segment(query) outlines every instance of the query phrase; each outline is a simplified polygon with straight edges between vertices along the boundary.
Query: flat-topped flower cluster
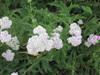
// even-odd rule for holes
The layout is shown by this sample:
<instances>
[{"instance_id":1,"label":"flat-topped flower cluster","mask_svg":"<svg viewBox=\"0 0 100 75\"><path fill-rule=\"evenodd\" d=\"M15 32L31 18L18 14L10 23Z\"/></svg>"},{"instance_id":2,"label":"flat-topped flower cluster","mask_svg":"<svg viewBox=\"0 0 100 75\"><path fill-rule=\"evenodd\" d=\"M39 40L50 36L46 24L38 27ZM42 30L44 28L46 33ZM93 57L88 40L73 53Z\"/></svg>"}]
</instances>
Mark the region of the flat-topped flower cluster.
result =
<instances>
[{"instance_id":1,"label":"flat-topped flower cluster","mask_svg":"<svg viewBox=\"0 0 100 75\"><path fill-rule=\"evenodd\" d=\"M31 55L36 56L43 52L48 51L48 52L54 49L60 50L59 49L63 48L63 42L61 38L61 32L63 31L63 27L61 26L56 27L58 28L53 29L53 31L50 36L47 31L43 26L40 25L38 26L33 29L33 33L32 37L29 38L26 46L27 50L27 53ZM12 49L7 49L6 51L2 53L2 57L6 59L8 61L13 61L15 54L12 50L19 50L20 44L19 40L18 40L17 36L15 36L13 37L10 33L9 35L8 29L10 29L12 25L12 21L7 17L2 17L0 20L0 42L3 43L4 43ZM80 20L76 23L75 22L71 24L70 25L69 34L72 35L68 38L67 39L68 43L75 47L80 45L82 42L82 30L80 26L81 24L82 26L83 22L84 21ZM96 44L100 39L98 39L97 35L93 34L90 34L86 41L85 40L85 44L88 48L89 47L93 45L97 45ZM10 75L18 75L18 73L16 72L14 72Z\"/></svg>"},{"instance_id":2,"label":"flat-topped flower cluster","mask_svg":"<svg viewBox=\"0 0 100 75\"><path fill-rule=\"evenodd\" d=\"M19 41L17 37L17 36L12 37L12 36L13 35L9 34L8 29L10 29L12 25L12 21L7 17L2 17L0 20L0 39L1 43L4 43L12 49L11 51L10 49L7 49L7 51L2 53L2 56L8 61L12 61L14 59L15 53L12 52L12 50L16 50L20 50L19 49L20 44L19 46Z\"/></svg>"},{"instance_id":3,"label":"flat-topped flower cluster","mask_svg":"<svg viewBox=\"0 0 100 75\"><path fill-rule=\"evenodd\" d=\"M62 26L58 26L58 27L54 29L50 36L49 35L47 32L47 30L43 27L39 25L40 26L35 27L33 30L33 36L28 39L30 40L28 40L26 48L27 48L27 53L31 55L37 56L40 53L46 51L50 51L55 48L56 49L61 49L63 46L63 42L61 38L60 33L63 31L63 27ZM12 36L13 35L9 34L8 29L10 29L12 25L12 21L7 17L2 17L0 20L0 39L1 43L4 43L12 49L7 49L6 52L3 52L2 55L7 61L12 61L14 59L15 53L11 51L14 50L19 50L20 43L17 37L17 36L12 37ZM82 42L82 30L80 26L81 24L82 26L83 22L81 19L76 23L75 22L71 24L70 23L69 35L70 33L71 37L67 38L68 43L72 45L73 46L79 46ZM95 45L98 41L98 39L96 39L97 35L91 34L90 34L89 38L88 38L86 42L85 40L85 45L88 47L92 46L90 45Z\"/></svg>"},{"instance_id":4,"label":"flat-topped flower cluster","mask_svg":"<svg viewBox=\"0 0 100 75\"><path fill-rule=\"evenodd\" d=\"M51 37L49 36L46 30L46 29L41 26L37 26L37 27L33 29L33 33L36 35L34 35L30 38L29 39L27 44L27 48L28 54L34 55L34 56L38 55L39 52L49 51L53 49L54 48L59 49L63 47L63 43L61 39L60 38L60 32L62 32L63 28L60 26L59 26L55 29L54 29Z\"/></svg>"},{"instance_id":5,"label":"flat-topped flower cluster","mask_svg":"<svg viewBox=\"0 0 100 75\"><path fill-rule=\"evenodd\" d=\"M69 43L73 46L77 46L81 44L82 42L82 37L81 33L82 31L80 27L77 23L73 23L69 25L71 26L70 27L69 34L71 35L73 35L66 40L68 40L68 44Z\"/></svg>"}]
</instances>

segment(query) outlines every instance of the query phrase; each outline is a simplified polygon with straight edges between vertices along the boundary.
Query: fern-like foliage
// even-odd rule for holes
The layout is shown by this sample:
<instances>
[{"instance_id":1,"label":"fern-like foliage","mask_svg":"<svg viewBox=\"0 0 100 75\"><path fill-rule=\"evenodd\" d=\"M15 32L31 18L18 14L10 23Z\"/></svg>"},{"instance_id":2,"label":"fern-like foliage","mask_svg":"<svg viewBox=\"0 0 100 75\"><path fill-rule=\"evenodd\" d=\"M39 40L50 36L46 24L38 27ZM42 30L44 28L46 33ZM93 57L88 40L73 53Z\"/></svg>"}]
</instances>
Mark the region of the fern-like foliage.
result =
<instances>
[{"instance_id":1,"label":"fern-like foliage","mask_svg":"<svg viewBox=\"0 0 100 75\"><path fill-rule=\"evenodd\" d=\"M11 34L18 36L19 39L21 43L20 45L21 45L19 52L15 51L17 53L13 62L6 62L1 56L0 59L0 75L9 75L13 72L18 71L19 73L19 75L100 75L100 44L98 44L89 48L85 47L84 44L84 40L86 40L89 35L93 33L96 34L100 35L100 24L99 20L100 16L99 17L100 12L99 7L99 0L74 0L30 0L0 0L0 17L4 16L8 16L12 19L13 23L11 30L9 30ZM51 33L53 29L60 25L64 28L62 33L61 34L61 39L63 40L64 46L61 50L57 50L55 49L49 52L45 52L36 57L31 56L25 53L27 51L26 48L27 39L33 35L32 30L35 27L39 25L41 25L47 29L48 33ZM72 47L72 46L68 44L67 39L69 36L69 25L74 22L78 20L78 19L82 19L84 20L84 24L85 25L81 26L82 30L83 42L80 46L76 47ZM5 51L7 47L6 48L5 44L0 44L0 54Z\"/></svg>"}]
</instances>

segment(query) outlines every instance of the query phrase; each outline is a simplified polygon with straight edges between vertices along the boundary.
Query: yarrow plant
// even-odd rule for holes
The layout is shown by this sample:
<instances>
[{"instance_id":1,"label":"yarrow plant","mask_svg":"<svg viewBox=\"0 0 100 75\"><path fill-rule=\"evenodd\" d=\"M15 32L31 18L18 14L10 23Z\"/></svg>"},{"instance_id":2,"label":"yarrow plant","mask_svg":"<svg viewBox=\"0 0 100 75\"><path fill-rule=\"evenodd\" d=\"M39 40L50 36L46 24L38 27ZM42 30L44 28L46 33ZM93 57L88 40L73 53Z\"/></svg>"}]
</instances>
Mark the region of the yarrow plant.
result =
<instances>
[{"instance_id":1,"label":"yarrow plant","mask_svg":"<svg viewBox=\"0 0 100 75\"><path fill-rule=\"evenodd\" d=\"M19 50L19 45L20 47L19 43L20 44L18 39L16 35L15 37L12 37L10 41L6 42L6 44L14 50Z\"/></svg>"},{"instance_id":2,"label":"yarrow plant","mask_svg":"<svg viewBox=\"0 0 100 75\"><path fill-rule=\"evenodd\" d=\"M89 47L92 45L96 45L97 44L99 40L97 36L98 35L90 34L86 42L85 43L86 46Z\"/></svg>"},{"instance_id":3,"label":"yarrow plant","mask_svg":"<svg viewBox=\"0 0 100 75\"><path fill-rule=\"evenodd\" d=\"M6 50L6 52L2 53L2 57L3 57L8 61L13 61L15 54L16 53L14 53L10 50Z\"/></svg>"},{"instance_id":4,"label":"yarrow plant","mask_svg":"<svg viewBox=\"0 0 100 75\"><path fill-rule=\"evenodd\" d=\"M86 4L82 4L86 1L81 1L84 2L80 4L80 2L68 0L24 0L26 1L20 0L0 0L0 49L0 53L1 57L0 58L0 75L100 75L100 46L100 37L100 23L99 18L100 17L95 14L96 9L92 12L91 8L92 9L96 8L93 6L96 6L89 3L85 5ZM94 4L97 2L93 3Z\"/></svg>"},{"instance_id":5,"label":"yarrow plant","mask_svg":"<svg viewBox=\"0 0 100 75\"><path fill-rule=\"evenodd\" d=\"M77 46L81 44L82 42L82 38L81 34L82 30L81 29L77 23L72 23L70 26L69 34L72 35L72 36L67 39L69 44L70 42L72 46Z\"/></svg>"},{"instance_id":6,"label":"yarrow plant","mask_svg":"<svg viewBox=\"0 0 100 75\"><path fill-rule=\"evenodd\" d=\"M33 33L36 35L34 35L30 38L29 39L27 44L27 48L28 54L34 55L34 56L38 55L39 52L49 51L53 48L59 49L63 47L63 44L61 38L60 40L60 36L59 32L62 32L63 28L61 26L57 26L59 27L53 30L55 31L53 32L51 37L49 36L46 30L46 29L41 26L37 26L37 27L33 29Z\"/></svg>"},{"instance_id":7,"label":"yarrow plant","mask_svg":"<svg viewBox=\"0 0 100 75\"><path fill-rule=\"evenodd\" d=\"M9 29L11 27L12 23L11 19L10 21L9 18L7 16L6 17L2 17L0 20L0 24L1 30L5 29Z\"/></svg>"},{"instance_id":8,"label":"yarrow plant","mask_svg":"<svg viewBox=\"0 0 100 75\"><path fill-rule=\"evenodd\" d=\"M13 38L11 34L8 34L10 33L6 30L10 28L11 28L12 23L11 19L10 21L8 17L4 17L0 19L0 31L1 29L0 34L0 40L3 44L4 43L10 47L14 50L19 50L19 41L16 36L14 37ZM8 49L7 51L2 53L2 57L3 57L8 61L13 61L15 54L16 53L14 53L10 50Z\"/></svg>"},{"instance_id":9,"label":"yarrow plant","mask_svg":"<svg viewBox=\"0 0 100 75\"><path fill-rule=\"evenodd\" d=\"M96 35L96 39L99 40L100 40L100 36L98 35Z\"/></svg>"},{"instance_id":10,"label":"yarrow plant","mask_svg":"<svg viewBox=\"0 0 100 75\"><path fill-rule=\"evenodd\" d=\"M18 75L18 72L14 72L12 73L10 74L12 75Z\"/></svg>"}]
</instances>

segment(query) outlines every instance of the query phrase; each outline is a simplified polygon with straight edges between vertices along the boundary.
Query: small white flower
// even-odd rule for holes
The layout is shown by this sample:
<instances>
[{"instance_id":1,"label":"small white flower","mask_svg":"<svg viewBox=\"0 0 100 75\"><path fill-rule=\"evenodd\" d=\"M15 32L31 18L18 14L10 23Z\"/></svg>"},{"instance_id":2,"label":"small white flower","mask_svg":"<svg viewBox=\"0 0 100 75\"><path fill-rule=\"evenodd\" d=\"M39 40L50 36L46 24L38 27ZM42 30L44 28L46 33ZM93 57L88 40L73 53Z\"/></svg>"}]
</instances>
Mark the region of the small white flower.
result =
<instances>
[{"instance_id":1,"label":"small white flower","mask_svg":"<svg viewBox=\"0 0 100 75\"><path fill-rule=\"evenodd\" d=\"M57 35L56 35L52 37L53 43L54 44L53 47L57 49L61 49L63 47L63 43L59 36Z\"/></svg>"},{"instance_id":2,"label":"small white flower","mask_svg":"<svg viewBox=\"0 0 100 75\"><path fill-rule=\"evenodd\" d=\"M81 34L81 30L75 29L70 29L69 32L70 35L75 36L80 36Z\"/></svg>"},{"instance_id":3,"label":"small white flower","mask_svg":"<svg viewBox=\"0 0 100 75\"><path fill-rule=\"evenodd\" d=\"M85 43L86 46L89 47L92 45L94 45L98 42L98 38L97 40L96 35L92 34L90 34L90 35Z\"/></svg>"},{"instance_id":4,"label":"small white flower","mask_svg":"<svg viewBox=\"0 0 100 75\"><path fill-rule=\"evenodd\" d=\"M60 34L58 33L52 33L52 36L55 36L60 38Z\"/></svg>"},{"instance_id":5,"label":"small white flower","mask_svg":"<svg viewBox=\"0 0 100 75\"><path fill-rule=\"evenodd\" d=\"M44 40L50 38L48 34L49 33L44 32L46 33L42 33L38 35L40 39Z\"/></svg>"},{"instance_id":6,"label":"small white flower","mask_svg":"<svg viewBox=\"0 0 100 75\"><path fill-rule=\"evenodd\" d=\"M18 72L14 72L12 73L10 74L12 75L18 75Z\"/></svg>"},{"instance_id":7,"label":"small white flower","mask_svg":"<svg viewBox=\"0 0 100 75\"><path fill-rule=\"evenodd\" d=\"M51 50L53 45L53 41L51 40L50 39L50 38L47 33L43 33L39 35L39 39L41 39L41 42L44 44L45 48L46 51L50 51Z\"/></svg>"},{"instance_id":8,"label":"small white flower","mask_svg":"<svg viewBox=\"0 0 100 75\"><path fill-rule=\"evenodd\" d=\"M46 50L46 51L50 51L53 47L54 43L53 40L47 40L45 44Z\"/></svg>"},{"instance_id":9,"label":"small white flower","mask_svg":"<svg viewBox=\"0 0 100 75\"><path fill-rule=\"evenodd\" d=\"M54 32L62 32L63 28L62 26L58 26L55 30L54 28Z\"/></svg>"},{"instance_id":10,"label":"small white flower","mask_svg":"<svg viewBox=\"0 0 100 75\"><path fill-rule=\"evenodd\" d=\"M69 34L73 36L71 37L70 37L67 39L68 43L69 43L73 46L77 46L81 44L82 42L82 38L81 33L82 31L80 27L77 23L73 23L69 25L71 26L70 27Z\"/></svg>"},{"instance_id":11,"label":"small white flower","mask_svg":"<svg viewBox=\"0 0 100 75\"><path fill-rule=\"evenodd\" d=\"M68 40L68 44L69 43L73 46L77 46L81 44L82 42L82 37L80 36L75 37L77 36L71 36L73 37L70 37L66 40Z\"/></svg>"},{"instance_id":12,"label":"small white flower","mask_svg":"<svg viewBox=\"0 0 100 75\"><path fill-rule=\"evenodd\" d=\"M19 43L20 44L18 39L15 35L15 37L12 37L10 41L6 42L6 44L14 50L19 50L19 45L20 47Z\"/></svg>"},{"instance_id":13,"label":"small white flower","mask_svg":"<svg viewBox=\"0 0 100 75\"><path fill-rule=\"evenodd\" d=\"M78 22L79 25L82 25L83 24L83 20L81 19L79 19Z\"/></svg>"},{"instance_id":14,"label":"small white flower","mask_svg":"<svg viewBox=\"0 0 100 75\"><path fill-rule=\"evenodd\" d=\"M1 31L0 34L0 39L2 43L7 42L11 40L11 35L7 32L9 31L4 30L6 31Z\"/></svg>"},{"instance_id":15,"label":"small white flower","mask_svg":"<svg viewBox=\"0 0 100 75\"><path fill-rule=\"evenodd\" d=\"M73 23L71 24L70 25L70 29L80 28L78 27L80 26L76 23Z\"/></svg>"},{"instance_id":16,"label":"small white flower","mask_svg":"<svg viewBox=\"0 0 100 75\"><path fill-rule=\"evenodd\" d=\"M11 27L12 23L11 19L10 21L8 17L2 17L4 18L0 19L0 23L1 29L9 29Z\"/></svg>"},{"instance_id":17,"label":"small white flower","mask_svg":"<svg viewBox=\"0 0 100 75\"><path fill-rule=\"evenodd\" d=\"M90 47L92 44L89 42L85 42L85 46Z\"/></svg>"},{"instance_id":18,"label":"small white flower","mask_svg":"<svg viewBox=\"0 0 100 75\"><path fill-rule=\"evenodd\" d=\"M27 47L28 54L34 55L34 56L38 55L39 52L43 52L45 49L45 47L42 41L41 42L41 38L40 40L38 36L31 36L33 37L29 38L28 42Z\"/></svg>"},{"instance_id":19,"label":"small white flower","mask_svg":"<svg viewBox=\"0 0 100 75\"><path fill-rule=\"evenodd\" d=\"M76 23L72 23L70 26L69 34L72 35L76 36L80 36L82 31L81 30L80 26Z\"/></svg>"},{"instance_id":20,"label":"small white flower","mask_svg":"<svg viewBox=\"0 0 100 75\"><path fill-rule=\"evenodd\" d=\"M37 26L37 27L33 29L33 33L35 34L39 34L47 32L46 31L46 29L41 26Z\"/></svg>"},{"instance_id":21,"label":"small white flower","mask_svg":"<svg viewBox=\"0 0 100 75\"><path fill-rule=\"evenodd\" d=\"M2 53L2 57L3 57L8 61L13 61L15 55L16 54L11 51L11 50L7 49L9 50L5 50L7 51Z\"/></svg>"}]
</instances>

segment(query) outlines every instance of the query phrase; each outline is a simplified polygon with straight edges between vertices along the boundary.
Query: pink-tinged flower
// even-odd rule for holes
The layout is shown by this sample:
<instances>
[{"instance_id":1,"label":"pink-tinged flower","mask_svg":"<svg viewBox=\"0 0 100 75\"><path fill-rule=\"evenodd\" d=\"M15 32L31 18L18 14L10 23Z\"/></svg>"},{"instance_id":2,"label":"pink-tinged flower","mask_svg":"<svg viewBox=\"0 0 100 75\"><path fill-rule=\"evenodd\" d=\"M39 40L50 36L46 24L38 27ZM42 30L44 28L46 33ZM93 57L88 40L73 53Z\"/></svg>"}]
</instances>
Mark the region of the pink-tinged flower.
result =
<instances>
[{"instance_id":1,"label":"pink-tinged flower","mask_svg":"<svg viewBox=\"0 0 100 75\"><path fill-rule=\"evenodd\" d=\"M89 47L92 45L96 45L96 44L98 41L97 36L93 34L90 34L90 35L85 43L86 46Z\"/></svg>"},{"instance_id":2,"label":"pink-tinged flower","mask_svg":"<svg viewBox=\"0 0 100 75\"><path fill-rule=\"evenodd\" d=\"M94 45L96 44L98 40L96 39L96 35L92 34L91 33L88 39L86 40Z\"/></svg>"},{"instance_id":3,"label":"pink-tinged flower","mask_svg":"<svg viewBox=\"0 0 100 75\"><path fill-rule=\"evenodd\" d=\"M100 36L96 35L95 38L98 40L100 40Z\"/></svg>"}]
</instances>

